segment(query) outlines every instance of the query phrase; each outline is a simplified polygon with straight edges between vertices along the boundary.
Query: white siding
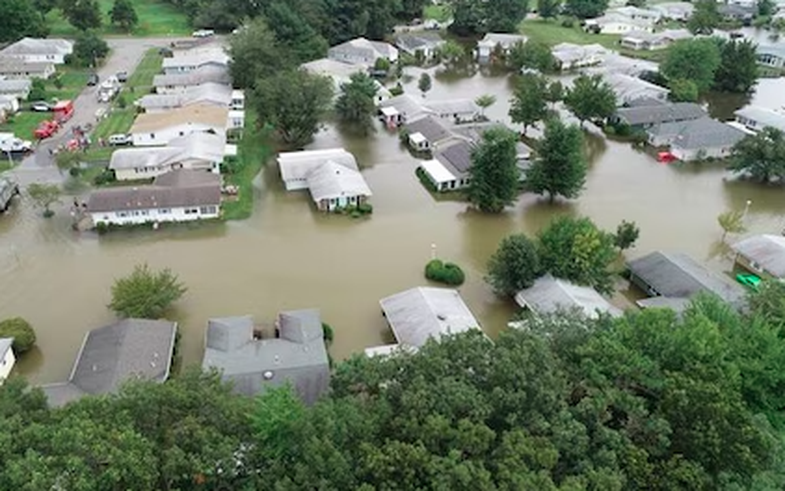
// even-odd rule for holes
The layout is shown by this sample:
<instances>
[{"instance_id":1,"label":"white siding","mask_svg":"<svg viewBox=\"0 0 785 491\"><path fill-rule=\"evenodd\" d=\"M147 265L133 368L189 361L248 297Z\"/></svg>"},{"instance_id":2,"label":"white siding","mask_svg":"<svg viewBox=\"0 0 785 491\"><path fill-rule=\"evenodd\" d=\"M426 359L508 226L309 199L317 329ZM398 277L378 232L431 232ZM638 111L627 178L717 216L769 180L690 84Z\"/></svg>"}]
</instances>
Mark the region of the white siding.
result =
<instances>
[{"instance_id":1,"label":"white siding","mask_svg":"<svg viewBox=\"0 0 785 491\"><path fill-rule=\"evenodd\" d=\"M117 212L92 212L91 216L94 224L103 223L121 225L142 224L152 222L177 222L194 221L200 219L218 218L219 214L219 206L215 205L209 205L207 206L201 206L172 208L168 209L164 208L144 210L137 210Z\"/></svg>"},{"instance_id":2,"label":"white siding","mask_svg":"<svg viewBox=\"0 0 785 491\"><path fill-rule=\"evenodd\" d=\"M65 55L59 54L55 55L33 54L28 54L26 55L9 55L14 57L31 63L38 62L49 62L55 64L65 64Z\"/></svg>"},{"instance_id":3,"label":"white siding","mask_svg":"<svg viewBox=\"0 0 785 491\"><path fill-rule=\"evenodd\" d=\"M717 147L701 149L683 149L676 146L672 145L670 150L673 155L680 160L686 162L696 160L699 158L725 158L730 155L732 147L728 146Z\"/></svg>"},{"instance_id":4,"label":"white siding","mask_svg":"<svg viewBox=\"0 0 785 491\"><path fill-rule=\"evenodd\" d=\"M15 356L12 349L8 349L4 357L0 362L0 384L2 384L3 380L8 378L12 370L15 363Z\"/></svg>"},{"instance_id":5,"label":"white siding","mask_svg":"<svg viewBox=\"0 0 785 491\"><path fill-rule=\"evenodd\" d=\"M225 136L225 128L214 127L204 124L185 124L171 127L149 133L132 133L132 144L135 146L159 146L166 145L172 140L176 138L189 135L196 132L204 132L212 129L219 135Z\"/></svg>"}]
</instances>

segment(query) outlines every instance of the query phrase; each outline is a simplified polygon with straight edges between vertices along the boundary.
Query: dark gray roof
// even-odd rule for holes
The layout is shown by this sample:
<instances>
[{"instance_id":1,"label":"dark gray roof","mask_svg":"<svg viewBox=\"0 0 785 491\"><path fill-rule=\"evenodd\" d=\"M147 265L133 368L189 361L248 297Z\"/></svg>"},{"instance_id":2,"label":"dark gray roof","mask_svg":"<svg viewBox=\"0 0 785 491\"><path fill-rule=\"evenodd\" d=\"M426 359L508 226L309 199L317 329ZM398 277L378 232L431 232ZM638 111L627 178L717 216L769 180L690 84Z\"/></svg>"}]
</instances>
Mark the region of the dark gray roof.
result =
<instances>
[{"instance_id":1,"label":"dark gray roof","mask_svg":"<svg viewBox=\"0 0 785 491\"><path fill-rule=\"evenodd\" d=\"M25 73L42 73L54 68L54 64L50 62L27 62L21 59L13 57L0 57L0 73L4 74Z\"/></svg>"},{"instance_id":2,"label":"dark gray roof","mask_svg":"<svg viewBox=\"0 0 785 491\"><path fill-rule=\"evenodd\" d=\"M685 121L666 123L652 127L649 132L654 135L672 137L671 146L686 149L698 150L707 148L730 147L746 136L745 132L725 123L716 120L707 116L699 119Z\"/></svg>"},{"instance_id":3,"label":"dark gray roof","mask_svg":"<svg viewBox=\"0 0 785 491\"><path fill-rule=\"evenodd\" d=\"M465 141L459 141L437 151L435 155L436 159L448 168L457 177L462 174L467 174L471 166L471 157L473 146L469 143Z\"/></svg>"},{"instance_id":4,"label":"dark gray roof","mask_svg":"<svg viewBox=\"0 0 785 491\"><path fill-rule=\"evenodd\" d=\"M654 124L684 121L697 119L708 115L702 107L697 104L684 102L678 103L670 103L653 106L634 107L620 108L615 115L621 120L629 125Z\"/></svg>"},{"instance_id":5,"label":"dark gray roof","mask_svg":"<svg viewBox=\"0 0 785 491\"><path fill-rule=\"evenodd\" d=\"M740 241L733 245L733 249L748 260L753 261L767 273L777 278L785 278L785 237L775 235L765 234L750 237Z\"/></svg>"},{"instance_id":6,"label":"dark gray roof","mask_svg":"<svg viewBox=\"0 0 785 491\"><path fill-rule=\"evenodd\" d=\"M434 116L428 115L410 122L405 125L405 128L411 136L411 134L420 133L432 144L448 139L452 136L450 131L440 119Z\"/></svg>"},{"instance_id":7,"label":"dark gray roof","mask_svg":"<svg viewBox=\"0 0 785 491\"><path fill-rule=\"evenodd\" d=\"M178 169L158 176L152 185L110 188L95 191L90 194L87 207L90 212L107 212L193 206L219 206L221 202L221 191L220 176L201 170Z\"/></svg>"},{"instance_id":8,"label":"dark gray roof","mask_svg":"<svg viewBox=\"0 0 785 491\"><path fill-rule=\"evenodd\" d=\"M67 384L51 384L42 387L52 405L61 405L85 394L107 394L117 392L121 384L133 378L141 378L163 383L168 377L172 359L177 323L162 320L126 319L116 323L90 331L86 335Z\"/></svg>"},{"instance_id":9,"label":"dark gray roof","mask_svg":"<svg viewBox=\"0 0 785 491\"><path fill-rule=\"evenodd\" d=\"M655 297L647 298L636 301L636 303L641 309L654 308L668 308L678 313L684 312L690 306L690 300L687 298L679 298L663 297Z\"/></svg>"},{"instance_id":10,"label":"dark gray roof","mask_svg":"<svg viewBox=\"0 0 785 491\"><path fill-rule=\"evenodd\" d=\"M628 102L625 107L633 108L638 107L642 107L661 106L671 104L670 102L663 100L647 97L641 97Z\"/></svg>"},{"instance_id":11,"label":"dark gray roof","mask_svg":"<svg viewBox=\"0 0 785 491\"><path fill-rule=\"evenodd\" d=\"M648 285L661 296L675 298L689 298L701 292L707 292L715 294L725 301L739 307L745 296L745 291L738 285L713 272L684 253L668 253L657 251L629 262L628 266L632 274Z\"/></svg>"},{"instance_id":12,"label":"dark gray roof","mask_svg":"<svg viewBox=\"0 0 785 491\"><path fill-rule=\"evenodd\" d=\"M401 34L396 37L396 45L403 50L411 53L417 50L426 47L435 48L446 42L436 33L421 32L419 33L409 33Z\"/></svg>"},{"instance_id":13,"label":"dark gray roof","mask_svg":"<svg viewBox=\"0 0 785 491\"><path fill-rule=\"evenodd\" d=\"M206 347L212 349L226 352L230 352L238 349L253 339L254 322L251 316L239 316L233 317L208 319L208 325L206 343Z\"/></svg>"},{"instance_id":14,"label":"dark gray roof","mask_svg":"<svg viewBox=\"0 0 785 491\"><path fill-rule=\"evenodd\" d=\"M4 357L8 350L12 348L12 346L14 338L13 337L9 337L7 338L0 338L0 360Z\"/></svg>"}]
</instances>

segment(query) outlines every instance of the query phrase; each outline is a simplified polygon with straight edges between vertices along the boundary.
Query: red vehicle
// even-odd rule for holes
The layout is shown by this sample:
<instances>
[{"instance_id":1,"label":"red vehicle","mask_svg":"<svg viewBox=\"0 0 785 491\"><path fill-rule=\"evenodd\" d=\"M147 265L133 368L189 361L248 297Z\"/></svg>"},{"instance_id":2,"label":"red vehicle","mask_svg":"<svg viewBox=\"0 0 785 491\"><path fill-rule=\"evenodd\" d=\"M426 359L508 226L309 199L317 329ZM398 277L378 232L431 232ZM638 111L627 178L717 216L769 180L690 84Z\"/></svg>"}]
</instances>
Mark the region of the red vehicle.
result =
<instances>
[{"instance_id":1,"label":"red vehicle","mask_svg":"<svg viewBox=\"0 0 785 491\"><path fill-rule=\"evenodd\" d=\"M59 123L63 123L69 120L73 116L74 110L74 106L72 100L64 100L56 103L53 109L54 115L54 119Z\"/></svg>"},{"instance_id":2,"label":"red vehicle","mask_svg":"<svg viewBox=\"0 0 785 491\"><path fill-rule=\"evenodd\" d=\"M59 129L59 125L57 121L52 120L48 120L42 122L34 132L34 138L40 140L48 138L54 135Z\"/></svg>"}]
</instances>

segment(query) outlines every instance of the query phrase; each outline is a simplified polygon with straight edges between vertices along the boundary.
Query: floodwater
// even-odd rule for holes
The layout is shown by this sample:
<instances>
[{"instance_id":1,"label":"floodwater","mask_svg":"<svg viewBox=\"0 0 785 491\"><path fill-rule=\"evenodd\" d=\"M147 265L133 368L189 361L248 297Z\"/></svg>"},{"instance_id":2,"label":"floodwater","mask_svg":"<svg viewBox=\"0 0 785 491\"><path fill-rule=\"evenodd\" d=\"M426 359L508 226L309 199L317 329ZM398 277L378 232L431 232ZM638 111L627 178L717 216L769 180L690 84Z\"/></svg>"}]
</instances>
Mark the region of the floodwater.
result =
<instances>
[{"instance_id":1,"label":"floodwater","mask_svg":"<svg viewBox=\"0 0 785 491\"><path fill-rule=\"evenodd\" d=\"M206 322L209 317L250 314L261 324L270 324L279 310L317 307L336 333L332 356L339 359L392 339L378 307L379 298L424 283L423 268L435 244L437 256L460 264L469 276L460 293L491 336L503 329L514 309L510 301L496 297L482 280L486 262L503 236L517 231L533 234L557 214L587 215L604 228L613 229L623 219L636 221L643 232L636 248L628 254L639 255L658 249L684 251L722 271L730 268L727 251L719 242L721 232L715 221L718 213L728 209L743 209L747 200L752 200L748 217L750 232L778 232L784 227L785 191L724 180L723 168L664 165L632 146L589 135L586 142L591 166L584 194L576 201L551 205L532 195L523 195L517 204L499 216L486 216L468 209L464 202L433 198L413 175L418 162L401 149L397 136L381 130L367 138L345 136L330 128L319 134L312 148L343 145L356 155L373 193L374 216L362 219L316 214L306 193L285 193L274 165L269 165L260 177L254 216L247 221L161 231L117 233L101 237L73 232L65 210L51 220L41 219L28 201L16 204L8 215L0 217L0 274L3 280L0 298L0 318L19 315L30 320L38 333L38 349L21 360L17 369L37 384L66 378L85 332L114 320L106 307L113 279L128 274L135 264L146 262L155 268L170 267L190 288L171 315L180 323L184 362L200 363ZM510 87L508 77L478 72L437 76L427 100L495 94L499 101L486 112L492 120L506 120ZM755 98L770 104L785 104L783 80L765 80ZM415 94L417 71L407 87ZM625 305L619 295L614 301Z\"/></svg>"}]
</instances>

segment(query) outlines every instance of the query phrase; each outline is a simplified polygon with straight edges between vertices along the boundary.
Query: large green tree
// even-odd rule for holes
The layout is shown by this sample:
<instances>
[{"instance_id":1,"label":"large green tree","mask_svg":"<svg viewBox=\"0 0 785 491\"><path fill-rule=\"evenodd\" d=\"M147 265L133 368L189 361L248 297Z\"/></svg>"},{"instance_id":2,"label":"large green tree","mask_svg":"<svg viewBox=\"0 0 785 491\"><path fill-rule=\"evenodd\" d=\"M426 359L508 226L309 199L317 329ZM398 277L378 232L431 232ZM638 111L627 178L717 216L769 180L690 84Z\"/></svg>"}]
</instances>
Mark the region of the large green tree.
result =
<instances>
[{"instance_id":1,"label":"large green tree","mask_svg":"<svg viewBox=\"0 0 785 491\"><path fill-rule=\"evenodd\" d=\"M516 43L511 49L507 58L508 65L515 71L519 71L523 68L533 69L543 72L552 71L556 64L555 60L548 45L532 40L527 40L529 41Z\"/></svg>"},{"instance_id":2,"label":"large green tree","mask_svg":"<svg viewBox=\"0 0 785 491\"><path fill-rule=\"evenodd\" d=\"M265 16L270 28L274 33L279 46L287 51L297 63L301 63L324 57L327 52L328 46L326 40L296 12L288 2L277 0L268 6L265 11Z\"/></svg>"},{"instance_id":3,"label":"large green tree","mask_svg":"<svg viewBox=\"0 0 785 491\"><path fill-rule=\"evenodd\" d=\"M29 0L0 0L0 18L2 21L0 24L0 43L14 42L26 36L35 37L45 37L48 32L46 24L40 12L36 10L33 3Z\"/></svg>"},{"instance_id":4,"label":"large green tree","mask_svg":"<svg viewBox=\"0 0 785 491\"><path fill-rule=\"evenodd\" d=\"M678 41L669 48L664 61L660 67L660 71L669 81L676 80L691 80L702 93L713 86L716 72L720 65L720 51L715 40L711 38L695 38Z\"/></svg>"},{"instance_id":5,"label":"large green tree","mask_svg":"<svg viewBox=\"0 0 785 491\"><path fill-rule=\"evenodd\" d=\"M601 16L604 13L608 6L608 0L566 0L565 5L566 11L570 14L581 19L593 18Z\"/></svg>"},{"instance_id":6,"label":"large green tree","mask_svg":"<svg viewBox=\"0 0 785 491\"><path fill-rule=\"evenodd\" d=\"M274 32L269 28L265 19L260 17L250 22L230 39L229 52L231 59L229 67L234 85L240 88L251 88L258 81L275 73L290 64L289 53L278 46Z\"/></svg>"},{"instance_id":7,"label":"large green tree","mask_svg":"<svg viewBox=\"0 0 785 491\"><path fill-rule=\"evenodd\" d=\"M721 17L718 10L718 3L713 0L697 0L695 4L694 12L690 17L687 24L688 29L694 34L702 34L707 35L711 34L721 21Z\"/></svg>"},{"instance_id":8,"label":"large green tree","mask_svg":"<svg viewBox=\"0 0 785 491\"><path fill-rule=\"evenodd\" d=\"M115 0L112 8L110 12L110 19L113 24L117 25L126 31L130 31L138 22L138 16L131 0Z\"/></svg>"},{"instance_id":9,"label":"large green tree","mask_svg":"<svg viewBox=\"0 0 785 491\"><path fill-rule=\"evenodd\" d=\"M375 81L365 73L359 72L352 75L349 82L341 84L339 97L336 101L335 108L338 119L343 123L351 125L355 129L366 135L373 130L373 121L376 111L375 99L378 88Z\"/></svg>"},{"instance_id":10,"label":"large green tree","mask_svg":"<svg viewBox=\"0 0 785 491\"><path fill-rule=\"evenodd\" d=\"M768 127L754 135L747 136L734 145L731 155L729 169L743 174L758 181L766 183L776 180L781 182L785 177L785 133L775 128Z\"/></svg>"},{"instance_id":11,"label":"large green tree","mask_svg":"<svg viewBox=\"0 0 785 491\"><path fill-rule=\"evenodd\" d=\"M518 194L519 172L517 165L517 152L516 147L518 139L516 134L504 128L493 128L484 132L482 140L478 146L473 149L471 157L472 163L469 170L470 182L466 192L468 200L482 212L499 213L507 206L514 202Z\"/></svg>"},{"instance_id":12,"label":"large green tree","mask_svg":"<svg viewBox=\"0 0 785 491\"><path fill-rule=\"evenodd\" d=\"M112 299L108 307L120 317L135 318L157 319L161 317L170 306L181 297L188 290L171 270L165 269L158 271L151 270L147 264L136 265L131 275L116 280L111 289L111 295Z\"/></svg>"},{"instance_id":13,"label":"large green tree","mask_svg":"<svg viewBox=\"0 0 785 491\"><path fill-rule=\"evenodd\" d=\"M583 154L583 137L580 129L575 125L567 126L557 119L547 121L543 138L539 143L537 150L537 157L526 173L526 185L529 190L538 194L543 194L547 193L551 202L559 195L569 198L577 198L584 186L588 169Z\"/></svg>"},{"instance_id":14,"label":"large green tree","mask_svg":"<svg viewBox=\"0 0 785 491\"><path fill-rule=\"evenodd\" d=\"M529 126L530 126L544 119L547 115L547 92L548 88L547 81L543 76L529 73L520 76L516 83L509 111L509 115L512 121L523 125L525 134Z\"/></svg>"},{"instance_id":15,"label":"large green tree","mask_svg":"<svg viewBox=\"0 0 785 491\"><path fill-rule=\"evenodd\" d=\"M79 66L85 66L96 67L100 60L104 59L108 54L110 49L106 41L91 30L86 30L77 34L74 44L73 52L68 59L69 63Z\"/></svg>"},{"instance_id":16,"label":"large green tree","mask_svg":"<svg viewBox=\"0 0 785 491\"><path fill-rule=\"evenodd\" d=\"M537 13L540 17L544 19L548 19L556 17L559 13L559 9L561 5L561 0L537 0L536 5Z\"/></svg>"},{"instance_id":17,"label":"large green tree","mask_svg":"<svg viewBox=\"0 0 785 491\"><path fill-rule=\"evenodd\" d=\"M528 0L490 0L482 2L471 0L447 0L453 16L453 22L449 29L459 35L466 35L493 32L506 32L513 33L518 31L518 27L525 16L528 9Z\"/></svg>"},{"instance_id":18,"label":"large green tree","mask_svg":"<svg viewBox=\"0 0 785 491\"><path fill-rule=\"evenodd\" d=\"M281 141L288 146L298 148L308 143L319 129L320 124L327 113L334 95L333 83L330 78L311 74L301 69L283 71L257 82L252 95L252 103L260 121L272 125Z\"/></svg>"},{"instance_id":19,"label":"large green tree","mask_svg":"<svg viewBox=\"0 0 785 491\"><path fill-rule=\"evenodd\" d=\"M102 23L102 14L97 0L60 0L59 6L68 22L79 30L84 31L90 29L96 29L101 27Z\"/></svg>"},{"instance_id":20,"label":"large green tree","mask_svg":"<svg viewBox=\"0 0 785 491\"><path fill-rule=\"evenodd\" d=\"M539 246L539 255L542 269L557 277L566 279L579 284L591 286L603 293L612 292L612 274L610 266L617 256L615 248L615 238L613 234L600 230L588 217L577 218L565 216L555 219L538 234Z\"/></svg>"},{"instance_id":21,"label":"large green tree","mask_svg":"<svg viewBox=\"0 0 785 491\"><path fill-rule=\"evenodd\" d=\"M714 88L720 91L738 93L749 93L757 82L758 72L757 46L752 41L746 40L739 41L735 40L731 41L719 40L720 63L714 75Z\"/></svg>"},{"instance_id":22,"label":"large green tree","mask_svg":"<svg viewBox=\"0 0 785 491\"><path fill-rule=\"evenodd\" d=\"M576 78L564 97L564 104L580 121L582 125L585 120L604 120L613 115L616 110L617 102L614 90L600 75L589 75L581 74Z\"/></svg>"},{"instance_id":23,"label":"large green tree","mask_svg":"<svg viewBox=\"0 0 785 491\"><path fill-rule=\"evenodd\" d=\"M515 234L506 237L502 240L495 252L488 261L486 281L490 284L497 293L504 295L515 295L518 291L530 287L541 272L540 264L537 247L525 234Z\"/></svg>"}]
</instances>

